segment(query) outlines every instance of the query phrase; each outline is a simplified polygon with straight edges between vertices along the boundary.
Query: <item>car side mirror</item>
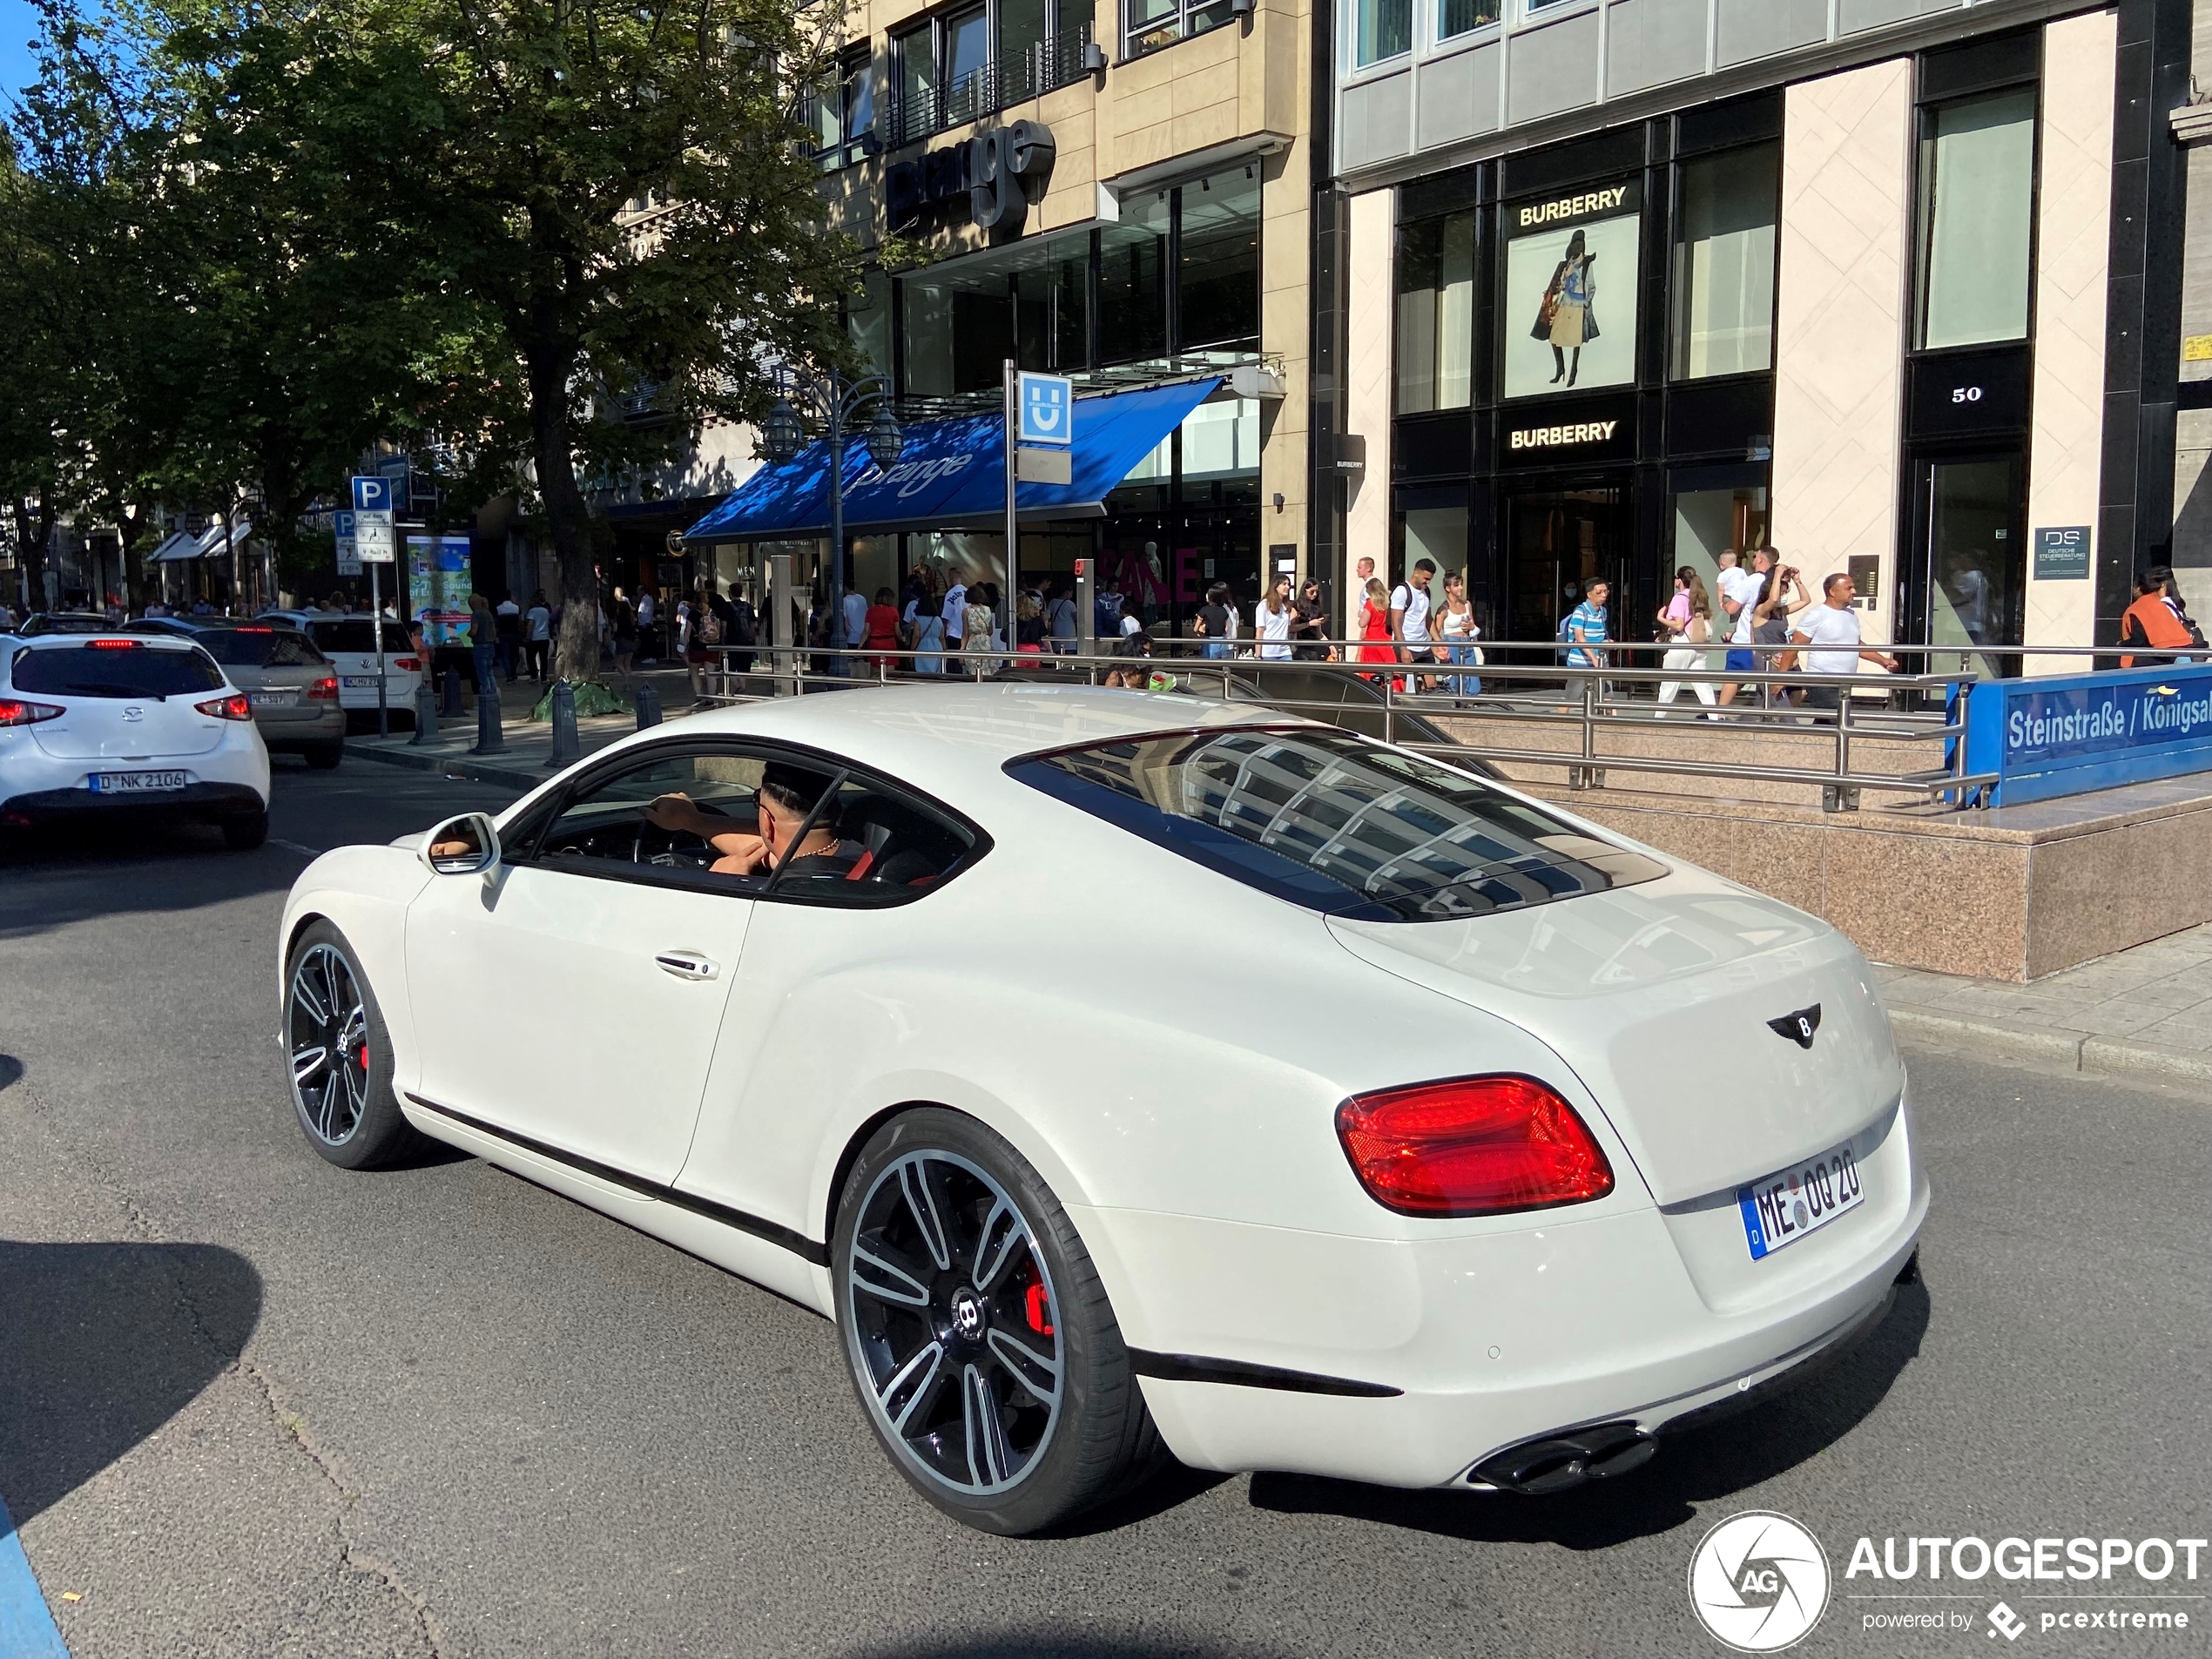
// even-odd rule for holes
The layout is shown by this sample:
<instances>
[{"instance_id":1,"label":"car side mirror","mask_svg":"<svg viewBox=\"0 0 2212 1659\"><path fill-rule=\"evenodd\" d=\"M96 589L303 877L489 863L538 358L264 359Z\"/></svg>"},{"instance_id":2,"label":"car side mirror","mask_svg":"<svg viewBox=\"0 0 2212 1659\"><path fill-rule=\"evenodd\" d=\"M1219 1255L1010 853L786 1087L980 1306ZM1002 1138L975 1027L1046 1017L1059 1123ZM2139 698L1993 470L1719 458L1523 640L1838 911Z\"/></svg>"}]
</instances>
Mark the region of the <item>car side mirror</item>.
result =
<instances>
[{"instance_id":1,"label":"car side mirror","mask_svg":"<svg viewBox=\"0 0 2212 1659\"><path fill-rule=\"evenodd\" d=\"M481 873L496 867L502 854L497 832L491 819L482 813L469 813L447 819L426 833L417 853L428 869L439 875L467 875Z\"/></svg>"}]
</instances>

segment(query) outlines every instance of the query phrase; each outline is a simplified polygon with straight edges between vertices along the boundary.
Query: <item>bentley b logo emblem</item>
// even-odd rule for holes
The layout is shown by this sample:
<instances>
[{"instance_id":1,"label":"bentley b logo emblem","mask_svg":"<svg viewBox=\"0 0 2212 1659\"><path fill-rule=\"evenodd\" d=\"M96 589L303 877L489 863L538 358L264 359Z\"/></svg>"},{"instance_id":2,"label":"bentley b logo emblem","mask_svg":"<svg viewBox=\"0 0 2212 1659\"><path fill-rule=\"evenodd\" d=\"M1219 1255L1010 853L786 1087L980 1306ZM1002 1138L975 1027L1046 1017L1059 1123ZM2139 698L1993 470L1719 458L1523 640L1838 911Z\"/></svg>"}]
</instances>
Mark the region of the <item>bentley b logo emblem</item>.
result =
<instances>
[{"instance_id":1,"label":"bentley b logo emblem","mask_svg":"<svg viewBox=\"0 0 2212 1659\"><path fill-rule=\"evenodd\" d=\"M1779 1035L1796 1042L1802 1048L1810 1050L1822 1018L1821 1006L1816 1003L1806 1008L1767 1022L1769 1027Z\"/></svg>"}]
</instances>

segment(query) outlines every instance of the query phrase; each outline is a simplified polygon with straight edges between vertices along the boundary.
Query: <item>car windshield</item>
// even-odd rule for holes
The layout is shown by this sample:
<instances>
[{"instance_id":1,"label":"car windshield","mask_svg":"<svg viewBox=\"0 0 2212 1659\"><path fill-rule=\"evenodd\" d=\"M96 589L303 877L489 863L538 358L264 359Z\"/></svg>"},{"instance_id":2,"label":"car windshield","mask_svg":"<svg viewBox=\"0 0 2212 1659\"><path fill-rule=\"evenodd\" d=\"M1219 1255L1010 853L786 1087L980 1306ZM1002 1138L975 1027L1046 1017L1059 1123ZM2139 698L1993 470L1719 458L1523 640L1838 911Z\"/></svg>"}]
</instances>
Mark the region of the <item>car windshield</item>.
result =
<instances>
[{"instance_id":1,"label":"car windshield","mask_svg":"<svg viewBox=\"0 0 2212 1659\"><path fill-rule=\"evenodd\" d=\"M311 665L323 661L320 653L302 636L287 630L250 628L207 630L196 636L196 641L219 664L257 667Z\"/></svg>"},{"instance_id":2,"label":"car windshield","mask_svg":"<svg viewBox=\"0 0 2212 1659\"><path fill-rule=\"evenodd\" d=\"M308 630L316 644L327 652L374 653L377 648L370 620L367 617L309 622ZM399 623L388 620L384 625L384 648L387 654L407 653L413 648L406 631Z\"/></svg>"},{"instance_id":3,"label":"car windshield","mask_svg":"<svg viewBox=\"0 0 2212 1659\"><path fill-rule=\"evenodd\" d=\"M1527 907L1654 879L1666 872L1657 861L1588 836L1566 822L1470 777L1345 733L1305 728L1168 733L1056 752L1010 763L1010 776L1225 876L1307 908L1352 919L1397 921L1447 921Z\"/></svg>"},{"instance_id":4,"label":"car windshield","mask_svg":"<svg viewBox=\"0 0 2212 1659\"><path fill-rule=\"evenodd\" d=\"M16 691L91 698L149 698L158 699L223 689L226 682L219 668L198 649L166 649L133 641L98 641L78 645L21 649L12 660L11 680Z\"/></svg>"}]
</instances>

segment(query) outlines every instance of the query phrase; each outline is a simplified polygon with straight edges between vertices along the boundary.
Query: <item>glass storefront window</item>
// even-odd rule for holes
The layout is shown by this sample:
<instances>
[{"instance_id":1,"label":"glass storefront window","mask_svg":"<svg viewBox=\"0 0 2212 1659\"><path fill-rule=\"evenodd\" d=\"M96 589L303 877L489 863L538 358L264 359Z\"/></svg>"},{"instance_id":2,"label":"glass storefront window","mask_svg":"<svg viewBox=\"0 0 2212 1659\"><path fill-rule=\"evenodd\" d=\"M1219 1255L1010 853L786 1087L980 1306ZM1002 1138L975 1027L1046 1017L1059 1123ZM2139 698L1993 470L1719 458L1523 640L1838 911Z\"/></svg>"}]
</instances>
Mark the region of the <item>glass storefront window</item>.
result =
<instances>
[{"instance_id":1,"label":"glass storefront window","mask_svg":"<svg viewBox=\"0 0 2212 1659\"><path fill-rule=\"evenodd\" d=\"M1103 227L1100 236L1100 344L1103 359L1109 362L1136 361L1163 356L1168 350L1166 303L1167 266L1171 207L1169 191L1158 191L1123 204L1120 222Z\"/></svg>"},{"instance_id":2,"label":"glass storefront window","mask_svg":"<svg viewBox=\"0 0 2212 1659\"><path fill-rule=\"evenodd\" d=\"M1080 370L1088 368L1089 235L1080 233L1029 246L1015 273L1019 361L1025 370Z\"/></svg>"},{"instance_id":3,"label":"glass storefront window","mask_svg":"<svg viewBox=\"0 0 2212 1659\"><path fill-rule=\"evenodd\" d=\"M1685 565L1697 570L1711 603L1714 638L1723 638L1729 625L1721 607L1718 556L1731 548L1748 558L1748 551L1766 543L1768 529L1768 490L1763 483L1731 486L1678 489L1672 493L1673 549L1658 586L1662 604L1672 596L1674 571Z\"/></svg>"},{"instance_id":4,"label":"glass storefront window","mask_svg":"<svg viewBox=\"0 0 2212 1659\"><path fill-rule=\"evenodd\" d=\"M1641 217L1640 185L1633 181L1584 187L1554 199L1511 204L1500 210L1505 233L1503 299L1503 395L1508 398L1633 383L1635 378Z\"/></svg>"},{"instance_id":5,"label":"glass storefront window","mask_svg":"<svg viewBox=\"0 0 2212 1659\"><path fill-rule=\"evenodd\" d=\"M926 274L907 275L900 280L905 359L901 392L907 395L943 396L995 389L1001 384L1003 361L1015 341L1008 272L1002 264L995 269L952 267Z\"/></svg>"},{"instance_id":6,"label":"glass storefront window","mask_svg":"<svg viewBox=\"0 0 2212 1659\"><path fill-rule=\"evenodd\" d=\"M1447 39L1479 28L1497 23L1501 14L1500 0L1439 0L1437 32L1439 39Z\"/></svg>"},{"instance_id":7,"label":"glass storefront window","mask_svg":"<svg viewBox=\"0 0 2212 1659\"><path fill-rule=\"evenodd\" d=\"M1767 145L1689 161L1683 165L1675 267L1676 322L1672 368L1676 379L1765 371L1771 367L1779 187L1779 146Z\"/></svg>"},{"instance_id":8,"label":"glass storefront window","mask_svg":"<svg viewBox=\"0 0 2212 1659\"><path fill-rule=\"evenodd\" d=\"M1357 0L1354 35L1356 66L1364 66L1410 51L1412 35L1412 0Z\"/></svg>"},{"instance_id":9,"label":"glass storefront window","mask_svg":"<svg viewBox=\"0 0 2212 1659\"><path fill-rule=\"evenodd\" d=\"M1181 187L1177 270L1180 339L1176 348L1187 351L1211 347L1257 347L1259 334L1259 248L1261 189L1257 165L1248 165Z\"/></svg>"},{"instance_id":10,"label":"glass storefront window","mask_svg":"<svg viewBox=\"0 0 2212 1659\"><path fill-rule=\"evenodd\" d=\"M1920 156L1919 343L1932 348L2025 338L2028 331L2037 91L2026 88L1963 101L1924 112Z\"/></svg>"},{"instance_id":11,"label":"glass storefront window","mask_svg":"<svg viewBox=\"0 0 2212 1659\"><path fill-rule=\"evenodd\" d=\"M1398 262L1396 409L1402 415L1466 408L1472 402L1476 213L1471 211L1413 221L1400 228Z\"/></svg>"},{"instance_id":12,"label":"glass storefront window","mask_svg":"<svg viewBox=\"0 0 2212 1659\"><path fill-rule=\"evenodd\" d=\"M1223 482L1258 477L1260 456L1259 404L1256 399L1238 399L1199 406L1182 423L1183 479L1186 489Z\"/></svg>"},{"instance_id":13,"label":"glass storefront window","mask_svg":"<svg viewBox=\"0 0 2212 1659\"><path fill-rule=\"evenodd\" d=\"M1942 647L2014 646L2022 644L2027 557L2021 529L2021 483L2018 457L2007 455L1922 463L1921 484L1926 503L1927 643ZM2020 658L1962 653L1955 664L1986 678L2020 673ZM1950 670L1952 660L1931 659L1931 671Z\"/></svg>"},{"instance_id":14,"label":"glass storefront window","mask_svg":"<svg viewBox=\"0 0 2212 1659\"><path fill-rule=\"evenodd\" d=\"M1465 572L1469 563L1469 512L1461 490L1460 501L1439 505L1406 505L1397 513L1402 556L1394 563L1399 574L1409 572L1424 557L1434 565L1438 573L1432 588L1432 601L1441 604L1445 577Z\"/></svg>"}]
</instances>

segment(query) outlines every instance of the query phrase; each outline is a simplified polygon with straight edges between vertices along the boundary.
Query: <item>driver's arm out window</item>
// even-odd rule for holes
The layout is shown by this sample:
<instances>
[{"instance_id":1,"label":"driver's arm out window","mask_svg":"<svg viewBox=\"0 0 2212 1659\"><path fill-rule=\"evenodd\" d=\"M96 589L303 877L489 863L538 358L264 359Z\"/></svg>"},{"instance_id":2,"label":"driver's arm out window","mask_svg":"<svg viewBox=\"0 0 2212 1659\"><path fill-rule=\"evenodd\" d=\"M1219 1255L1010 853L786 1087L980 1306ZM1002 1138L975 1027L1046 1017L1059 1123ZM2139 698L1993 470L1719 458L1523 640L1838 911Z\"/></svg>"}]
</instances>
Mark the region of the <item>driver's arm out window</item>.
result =
<instances>
[{"instance_id":1,"label":"driver's arm out window","mask_svg":"<svg viewBox=\"0 0 2212 1659\"><path fill-rule=\"evenodd\" d=\"M763 766L759 758L734 753L658 755L599 779L563 804L537 844L535 861L579 873L716 885L732 879L708 874L717 854L703 833L663 828L649 820L645 809L658 798L676 793L688 798L701 817L737 833L751 834L758 823L754 793Z\"/></svg>"}]
</instances>

